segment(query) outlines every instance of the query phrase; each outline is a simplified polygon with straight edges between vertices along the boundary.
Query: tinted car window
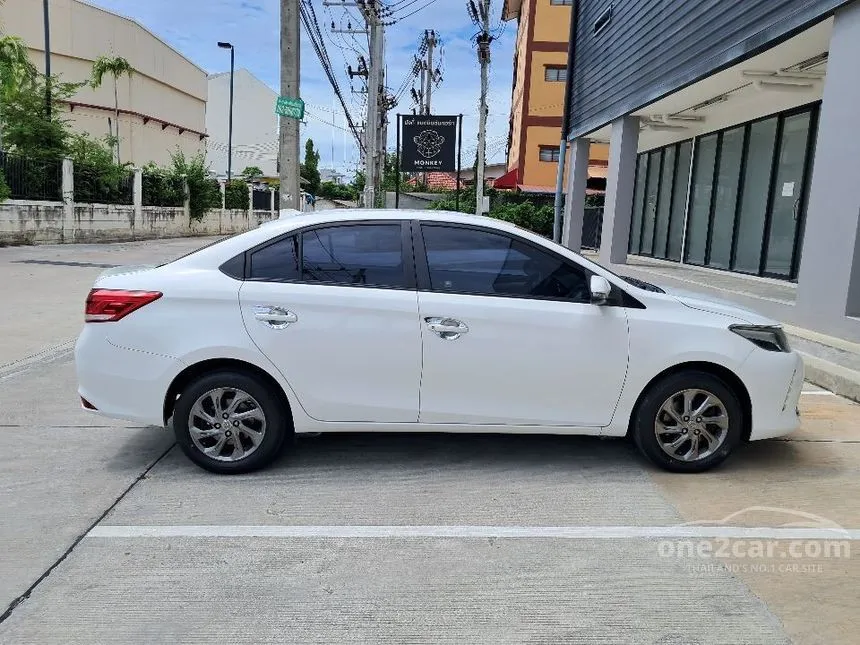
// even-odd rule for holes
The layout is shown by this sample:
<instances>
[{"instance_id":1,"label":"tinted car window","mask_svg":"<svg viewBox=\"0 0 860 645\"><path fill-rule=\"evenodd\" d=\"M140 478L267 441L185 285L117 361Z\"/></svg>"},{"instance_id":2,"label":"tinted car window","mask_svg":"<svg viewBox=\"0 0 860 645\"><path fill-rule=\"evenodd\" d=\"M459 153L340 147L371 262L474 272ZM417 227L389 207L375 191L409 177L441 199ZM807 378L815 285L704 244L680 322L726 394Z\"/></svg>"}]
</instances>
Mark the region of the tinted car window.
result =
<instances>
[{"instance_id":1,"label":"tinted car window","mask_svg":"<svg viewBox=\"0 0 860 645\"><path fill-rule=\"evenodd\" d=\"M261 249L253 253L250 259L250 278L257 280L281 281L298 280L301 276L299 264L298 251L298 240L297 236L291 236Z\"/></svg>"},{"instance_id":2,"label":"tinted car window","mask_svg":"<svg viewBox=\"0 0 860 645\"><path fill-rule=\"evenodd\" d=\"M403 262L401 225L397 223L338 226L319 228L304 232L302 241L303 271L302 279L307 282L324 282L328 283L401 287L406 287Z\"/></svg>"},{"instance_id":3,"label":"tinted car window","mask_svg":"<svg viewBox=\"0 0 860 645\"><path fill-rule=\"evenodd\" d=\"M465 228L425 225L422 229L430 276L432 290L503 296L524 296L557 298L585 302L590 300L588 278L584 270L557 257L507 235Z\"/></svg>"}]
</instances>

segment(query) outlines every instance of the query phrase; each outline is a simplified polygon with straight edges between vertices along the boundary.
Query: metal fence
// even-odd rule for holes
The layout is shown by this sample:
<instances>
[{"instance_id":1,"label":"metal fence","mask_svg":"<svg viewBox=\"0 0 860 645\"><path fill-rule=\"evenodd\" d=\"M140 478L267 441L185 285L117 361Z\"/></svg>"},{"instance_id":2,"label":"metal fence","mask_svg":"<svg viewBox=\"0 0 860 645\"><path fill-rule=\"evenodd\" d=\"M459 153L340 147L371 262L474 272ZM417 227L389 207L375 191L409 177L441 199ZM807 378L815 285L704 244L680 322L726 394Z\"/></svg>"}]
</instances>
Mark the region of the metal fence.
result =
<instances>
[{"instance_id":1,"label":"metal fence","mask_svg":"<svg viewBox=\"0 0 860 645\"><path fill-rule=\"evenodd\" d=\"M62 201L62 159L40 160L0 151L0 171L10 189L10 195L12 199L46 201Z\"/></svg>"},{"instance_id":2,"label":"metal fence","mask_svg":"<svg viewBox=\"0 0 860 645\"><path fill-rule=\"evenodd\" d=\"M601 238L604 207L586 207L584 213L581 246L588 249L599 249Z\"/></svg>"},{"instance_id":3,"label":"metal fence","mask_svg":"<svg viewBox=\"0 0 860 645\"><path fill-rule=\"evenodd\" d=\"M74 164L74 202L81 203L117 204L133 205L133 172L122 170L107 172L103 169L81 164Z\"/></svg>"},{"instance_id":4,"label":"metal fence","mask_svg":"<svg viewBox=\"0 0 860 645\"><path fill-rule=\"evenodd\" d=\"M179 207L183 206L185 197L183 183L181 179L162 172L142 172L142 206Z\"/></svg>"}]
</instances>

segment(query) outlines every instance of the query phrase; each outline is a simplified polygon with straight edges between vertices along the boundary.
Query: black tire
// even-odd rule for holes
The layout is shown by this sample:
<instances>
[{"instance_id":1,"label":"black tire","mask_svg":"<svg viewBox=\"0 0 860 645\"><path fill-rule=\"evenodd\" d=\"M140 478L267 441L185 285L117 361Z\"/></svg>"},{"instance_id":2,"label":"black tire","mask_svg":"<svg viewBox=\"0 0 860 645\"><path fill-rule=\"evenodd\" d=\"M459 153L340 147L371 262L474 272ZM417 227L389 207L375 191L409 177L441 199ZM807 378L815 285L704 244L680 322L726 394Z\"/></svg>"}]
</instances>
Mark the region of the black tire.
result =
<instances>
[{"instance_id":1,"label":"black tire","mask_svg":"<svg viewBox=\"0 0 860 645\"><path fill-rule=\"evenodd\" d=\"M663 378L653 385L644 395L632 421L632 436L639 450L651 461L662 468L671 472L690 473L703 472L723 462L740 441L745 420L743 408L736 393L721 379L711 374L696 370L686 370ZM692 461L676 458L663 449L657 435L658 417L664 404L674 396L682 396L683 390L701 390L717 397L722 404L728 418L722 441L712 453ZM681 440L681 434L664 431L660 434L668 442ZM693 439L695 420L689 420L690 428L682 428L683 433ZM712 424L706 424L704 428L713 434L720 428ZM681 443L678 452L689 451L692 443ZM689 425L682 421L687 417L681 416L682 425ZM709 412L714 413L717 408L710 408ZM696 436L697 442L703 440Z\"/></svg>"},{"instance_id":2,"label":"black tire","mask_svg":"<svg viewBox=\"0 0 860 645\"><path fill-rule=\"evenodd\" d=\"M202 468L218 474L237 474L250 472L267 466L278 456L286 438L291 434L291 422L288 411L276 393L271 391L270 386L254 375L239 371L225 370L205 375L189 384L182 393L176 404L173 417L173 425L177 443L189 459ZM248 394L260 408L265 422L265 431L257 446L245 456L231 461L223 461L205 454L192 439L189 424L189 419L192 409L199 398L218 388L236 389ZM253 445L246 434L239 440L249 446ZM226 450L239 434L235 434L221 450ZM232 431L232 427L224 433Z\"/></svg>"}]
</instances>

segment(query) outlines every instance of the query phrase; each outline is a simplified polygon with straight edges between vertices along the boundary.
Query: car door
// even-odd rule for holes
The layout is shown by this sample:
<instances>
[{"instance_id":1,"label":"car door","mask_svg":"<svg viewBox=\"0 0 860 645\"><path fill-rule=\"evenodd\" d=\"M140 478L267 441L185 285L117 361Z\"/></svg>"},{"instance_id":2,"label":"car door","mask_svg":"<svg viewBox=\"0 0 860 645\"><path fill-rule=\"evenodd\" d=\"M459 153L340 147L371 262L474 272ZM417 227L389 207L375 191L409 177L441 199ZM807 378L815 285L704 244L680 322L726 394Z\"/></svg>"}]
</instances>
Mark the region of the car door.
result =
<instances>
[{"instance_id":1,"label":"car door","mask_svg":"<svg viewBox=\"0 0 860 645\"><path fill-rule=\"evenodd\" d=\"M416 252L419 269L419 312L423 327L423 364L420 404L420 422L433 423L574 426L603 426L610 422L624 382L628 358L628 331L626 310L620 306L590 304L589 272L583 267L516 234L476 226L426 222L415 226Z\"/></svg>"},{"instance_id":2,"label":"car door","mask_svg":"<svg viewBox=\"0 0 860 645\"><path fill-rule=\"evenodd\" d=\"M240 304L246 329L259 349L277 366L296 393L304 410L315 419L334 422L417 422L421 356L421 345L411 241L408 224L390 220L375 222L344 222L310 227L278 239L249 253L246 279L240 291Z\"/></svg>"}]
</instances>

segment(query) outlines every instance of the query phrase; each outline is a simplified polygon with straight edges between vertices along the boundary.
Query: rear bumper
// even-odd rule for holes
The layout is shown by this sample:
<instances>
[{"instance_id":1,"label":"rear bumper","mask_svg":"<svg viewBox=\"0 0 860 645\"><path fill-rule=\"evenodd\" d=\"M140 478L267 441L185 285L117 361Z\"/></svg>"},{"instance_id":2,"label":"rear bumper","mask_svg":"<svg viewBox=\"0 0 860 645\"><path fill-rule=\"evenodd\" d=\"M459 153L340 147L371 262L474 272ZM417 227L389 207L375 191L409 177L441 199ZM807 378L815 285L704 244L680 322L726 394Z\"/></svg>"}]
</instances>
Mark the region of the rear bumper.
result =
<instances>
[{"instance_id":1,"label":"rear bumper","mask_svg":"<svg viewBox=\"0 0 860 645\"><path fill-rule=\"evenodd\" d=\"M164 426L163 414L164 398L172 379L183 369L183 364L175 358L116 346L110 343L102 324L87 324L78 339L75 349L75 361L79 394L97 409L89 411L105 416L148 425Z\"/></svg>"},{"instance_id":2,"label":"rear bumper","mask_svg":"<svg viewBox=\"0 0 860 645\"><path fill-rule=\"evenodd\" d=\"M800 355L795 352L783 353L754 350L739 370L739 376L746 385L750 396L752 412L752 427L750 440L759 440L788 435L800 426L798 403L804 380L804 367Z\"/></svg>"}]
</instances>

